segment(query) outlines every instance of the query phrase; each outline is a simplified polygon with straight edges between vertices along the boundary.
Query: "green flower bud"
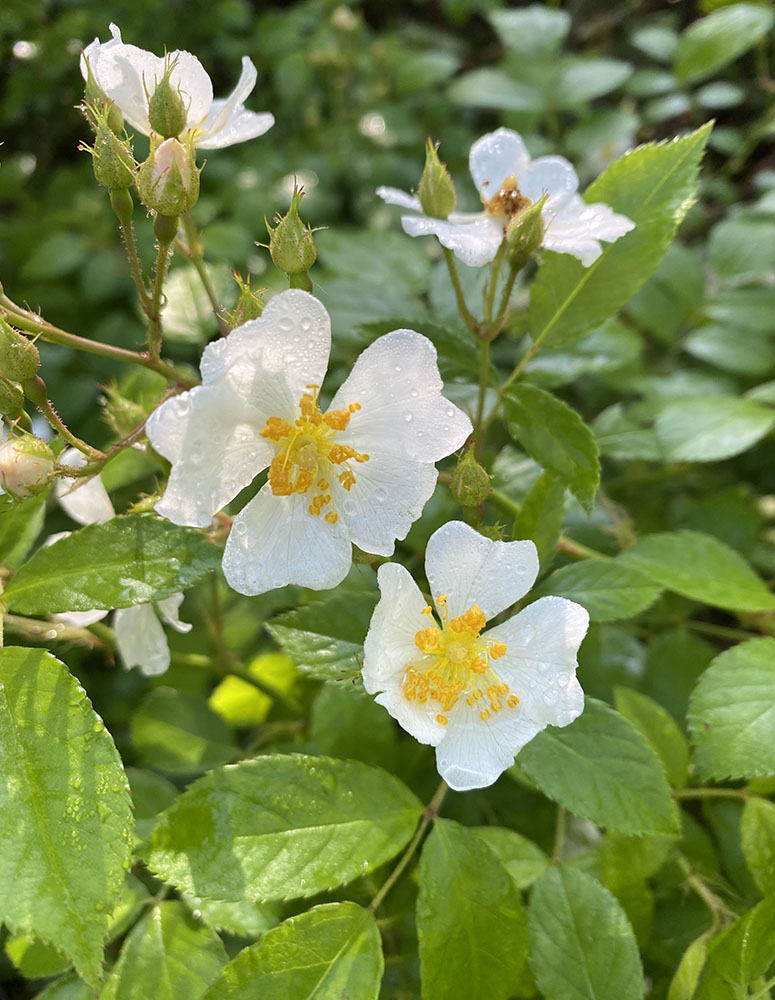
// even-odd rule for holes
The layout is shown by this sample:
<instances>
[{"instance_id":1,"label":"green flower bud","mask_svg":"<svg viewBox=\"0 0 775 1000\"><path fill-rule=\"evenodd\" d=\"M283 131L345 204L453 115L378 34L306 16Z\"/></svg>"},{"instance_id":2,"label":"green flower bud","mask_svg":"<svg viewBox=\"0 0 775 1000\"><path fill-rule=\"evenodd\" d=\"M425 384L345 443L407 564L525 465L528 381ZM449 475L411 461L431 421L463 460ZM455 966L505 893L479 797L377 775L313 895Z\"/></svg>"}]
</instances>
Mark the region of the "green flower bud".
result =
<instances>
[{"instance_id":1,"label":"green flower bud","mask_svg":"<svg viewBox=\"0 0 775 1000\"><path fill-rule=\"evenodd\" d=\"M505 238L509 248L508 255L511 267L516 270L522 269L528 262L531 256L542 244L545 231L545 226L541 214L547 195L543 197L520 211L511 218L505 230Z\"/></svg>"},{"instance_id":2,"label":"green flower bud","mask_svg":"<svg viewBox=\"0 0 775 1000\"><path fill-rule=\"evenodd\" d=\"M473 446L469 448L460 459L452 475L451 489L453 494L463 507L472 508L478 506L486 500L491 491L491 483L490 476L475 458Z\"/></svg>"},{"instance_id":3,"label":"green flower bud","mask_svg":"<svg viewBox=\"0 0 775 1000\"><path fill-rule=\"evenodd\" d=\"M169 138L158 144L152 142L149 157L140 167L136 177L136 187L141 200L148 209L163 216L175 217L190 210L199 197L199 171L196 167L194 151L190 142L184 144L174 138Z\"/></svg>"},{"instance_id":4,"label":"green flower bud","mask_svg":"<svg viewBox=\"0 0 775 1000\"><path fill-rule=\"evenodd\" d=\"M224 316L231 330L252 319L258 318L262 313L265 303L260 291L256 292L250 288L250 277L245 282L238 273L233 272L233 278L240 290L240 295L236 305Z\"/></svg>"},{"instance_id":5,"label":"green flower bud","mask_svg":"<svg viewBox=\"0 0 775 1000\"><path fill-rule=\"evenodd\" d=\"M180 135L186 127L187 117L187 108L179 90L174 88L171 84L170 79L175 63L166 58L164 72L152 95L148 95L148 117L152 130L165 138L171 138Z\"/></svg>"},{"instance_id":6,"label":"green flower bud","mask_svg":"<svg viewBox=\"0 0 775 1000\"><path fill-rule=\"evenodd\" d=\"M34 376L40 366L40 359L38 349L30 340L19 333L0 318L0 374L12 382L21 382Z\"/></svg>"},{"instance_id":7,"label":"green flower bud","mask_svg":"<svg viewBox=\"0 0 775 1000\"><path fill-rule=\"evenodd\" d=\"M41 439L29 434L12 438L0 445L0 486L13 500L23 500L38 494L48 485L54 471L55 457L49 446Z\"/></svg>"},{"instance_id":8,"label":"green flower bud","mask_svg":"<svg viewBox=\"0 0 775 1000\"><path fill-rule=\"evenodd\" d=\"M418 194L423 211L429 216L437 218L446 219L456 206L456 195L453 182L445 164L441 163L437 151L438 147L429 137L426 148L426 162L418 190Z\"/></svg>"},{"instance_id":9,"label":"green flower bud","mask_svg":"<svg viewBox=\"0 0 775 1000\"><path fill-rule=\"evenodd\" d=\"M79 148L92 154L94 174L98 184L111 190L127 189L134 183L136 164L131 146L127 138L118 134L109 127L107 112L95 112L96 127L94 148L82 143Z\"/></svg>"},{"instance_id":10,"label":"green flower bud","mask_svg":"<svg viewBox=\"0 0 775 1000\"><path fill-rule=\"evenodd\" d=\"M105 395L101 401L105 411L105 420L114 431L119 439L123 438L133 431L144 421L148 414L145 408L139 403L122 395L114 379L105 388Z\"/></svg>"},{"instance_id":11,"label":"green flower bud","mask_svg":"<svg viewBox=\"0 0 775 1000\"><path fill-rule=\"evenodd\" d=\"M92 73L88 60L84 60L87 68L87 77L85 90L84 101L81 105L81 109L90 124L96 131L99 114L104 113L106 123L111 130L117 134L122 132L124 124L123 114L115 103L102 90L97 83Z\"/></svg>"},{"instance_id":12,"label":"green flower bud","mask_svg":"<svg viewBox=\"0 0 775 1000\"><path fill-rule=\"evenodd\" d=\"M312 287L306 273L316 260L317 252L311 228L303 223L298 212L298 207L304 192L299 188L294 188L291 205L285 216L276 218L276 227L273 231L268 222L266 223L270 238L269 246L270 254L275 266L289 275L291 287ZM293 279L301 279L301 283Z\"/></svg>"},{"instance_id":13,"label":"green flower bud","mask_svg":"<svg viewBox=\"0 0 775 1000\"><path fill-rule=\"evenodd\" d=\"M127 188L113 189L110 192L110 201L114 214L122 225L128 225L132 218L134 207L134 202L131 194Z\"/></svg>"},{"instance_id":14,"label":"green flower bud","mask_svg":"<svg viewBox=\"0 0 775 1000\"><path fill-rule=\"evenodd\" d=\"M12 420L16 419L21 413L23 408L24 396L23 391L20 386L15 383L4 378L0 377L0 415L8 418Z\"/></svg>"}]
</instances>

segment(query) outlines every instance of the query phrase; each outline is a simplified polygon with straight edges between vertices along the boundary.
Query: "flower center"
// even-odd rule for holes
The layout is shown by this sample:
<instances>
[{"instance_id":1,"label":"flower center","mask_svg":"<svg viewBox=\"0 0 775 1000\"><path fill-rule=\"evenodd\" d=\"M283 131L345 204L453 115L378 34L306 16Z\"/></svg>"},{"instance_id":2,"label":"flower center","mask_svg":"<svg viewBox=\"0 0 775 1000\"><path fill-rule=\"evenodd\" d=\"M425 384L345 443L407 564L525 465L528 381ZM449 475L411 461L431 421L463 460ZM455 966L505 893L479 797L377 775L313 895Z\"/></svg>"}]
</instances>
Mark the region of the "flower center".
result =
<instances>
[{"instance_id":1,"label":"flower center","mask_svg":"<svg viewBox=\"0 0 775 1000\"><path fill-rule=\"evenodd\" d=\"M531 200L522 194L517 183L516 175L510 175L502 183L497 193L484 203L484 208L486 213L493 216L505 216L512 218L531 204Z\"/></svg>"},{"instance_id":2,"label":"flower center","mask_svg":"<svg viewBox=\"0 0 775 1000\"><path fill-rule=\"evenodd\" d=\"M293 424L279 417L269 417L260 435L273 442L279 450L270 465L268 476L273 495L309 494L310 502L307 509L312 516L319 516L326 507L332 508L325 513L325 520L333 525L338 519L330 491L330 481L334 476L348 492L356 481L350 462L362 463L369 460L369 455L358 453L352 446L335 443L336 434L347 427L352 414L361 408L360 403L351 403L347 409L332 410L322 415L317 402L317 385L307 385L312 392L303 394L299 403L300 415Z\"/></svg>"},{"instance_id":3,"label":"flower center","mask_svg":"<svg viewBox=\"0 0 775 1000\"><path fill-rule=\"evenodd\" d=\"M447 609L447 595L441 595L435 600L440 609L442 624L440 629L435 623L415 633L415 644L421 654L416 663L407 666L403 682L403 691L407 700L423 704L430 700L439 703L441 710L436 716L436 721L442 725L447 725L447 714L463 696L470 707L480 702L479 718L485 721L505 707L516 709L520 700L499 677L491 662L500 658L507 652L507 645L491 640L482 640L479 636L487 621L481 609L476 604L456 618L449 619ZM428 605L422 613L431 615L433 609Z\"/></svg>"}]
</instances>

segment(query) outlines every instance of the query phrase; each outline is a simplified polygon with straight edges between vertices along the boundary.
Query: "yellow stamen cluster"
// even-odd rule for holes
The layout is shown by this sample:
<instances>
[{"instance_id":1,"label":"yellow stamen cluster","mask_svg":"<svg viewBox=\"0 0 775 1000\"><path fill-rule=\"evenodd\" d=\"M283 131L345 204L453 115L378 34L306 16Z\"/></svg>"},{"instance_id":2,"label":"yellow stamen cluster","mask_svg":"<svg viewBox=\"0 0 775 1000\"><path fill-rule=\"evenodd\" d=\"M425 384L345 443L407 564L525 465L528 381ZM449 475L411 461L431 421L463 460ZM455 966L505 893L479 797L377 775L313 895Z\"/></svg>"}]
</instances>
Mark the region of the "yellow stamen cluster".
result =
<instances>
[{"instance_id":1,"label":"yellow stamen cluster","mask_svg":"<svg viewBox=\"0 0 775 1000\"><path fill-rule=\"evenodd\" d=\"M484 204L485 213L494 216L505 216L512 218L531 204L531 200L525 196L521 194L515 175L510 175L502 183L498 191L488 200Z\"/></svg>"},{"instance_id":2,"label":"yellow stamen cluster","mask_svg":"<svg viewBox=\"0 0 775 1000\"><path fill-rule=\"evenodd\" d=\"M317 385L307 385L312 392L302 394L299 406L300 415L293 424L278 417L269 417L260 435L278 446L278 452L270 464L268 476L273 494L280 496L310 493L308 512L317 517L328 507L332 508L323 516L328 523L335 524L339 517L334 509L329 480L332 474L348 492L357 481L350 466L350 462L362 463L369 460L369 455L360 453L349 445L335 443L336 434L348 427L352 413L361 409L360 403L351 403L348 408L321 413L317 399Z\"/></svg>"},{"instance_id":3,"label":"yellow stamen cluster","mask_svg":"<svg viewBox=\"0 0 775 1000\"><path fill-rule=\"evenodd\" d=\"M403 679L403 692L407 700L425 704L430 701L438 704L441 710L434 718L441 725L447 725L447 715L462 696L470 707L481 703L479 716L484 722L505 708L514 709L519 705L519 699L502 680L491 665L491 661L501 658L507 651L506 644L490 640L480 640L480 634L486 624L485 614L475 604L461 615L450 620L447 611L447 595L441 594L436 599L442 622L441 628L435 623L415 633L415 644L421 654L416 663L408 666ZM434 610L429 606L421 612L430 616Z\"/></svg>"}]
</instances>

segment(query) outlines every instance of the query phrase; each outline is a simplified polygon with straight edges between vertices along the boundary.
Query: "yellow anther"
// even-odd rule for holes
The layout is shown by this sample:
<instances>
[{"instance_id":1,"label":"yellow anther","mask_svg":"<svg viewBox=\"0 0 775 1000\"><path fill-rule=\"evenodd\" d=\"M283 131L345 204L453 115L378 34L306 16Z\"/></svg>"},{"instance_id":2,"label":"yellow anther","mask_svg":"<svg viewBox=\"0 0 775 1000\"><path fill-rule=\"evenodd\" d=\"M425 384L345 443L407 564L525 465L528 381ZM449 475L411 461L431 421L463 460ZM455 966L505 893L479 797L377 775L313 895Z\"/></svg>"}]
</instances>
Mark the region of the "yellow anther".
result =
<instances>
[{"instance_id":1,"label":"yellow anther","mask_svg":"<svg viewBox=\"0 0 775 1000\"><path fill-rule=\"evenodd\" d=\"M433 609L429 604L422 609L421 614L427 615L432 614Z\"/></svg>"},{"instance_id":2,"label":"yellow anther","mask_svg":"<svg viewBox=\"0 0 775 1000\"><path fill-rule=\"evenodd\" d=\"M500 659L507 651L507 645L499 642L492 642L489 647L489 651L491 659Z\"/></svg>"},{"instance_id":3,"label":"yellow anther","mask_svg":"<svg viewBox=\"0 0 775 1000\"><path fill-rule=\"evenodd\" d=\"M483 709L485 710L480 711L479 715L482 720L485 721L490 718L490 711L487 709Z\"/></svg>"},{"instance_id":4,"label":"yellow anther","mask_svg":"<svg viewBox=\"0 0 775 1000\"><path fill-rule=\"evenodd\" d=\"M338 431L346 429L350 422L351 412L348 408L341 410L336 410L328 411L323 417L324 422L331 428Z\"/></svg>"},{"instance_id":5,"label":"yellow anther","mask_svg":"<svg viewBox=\"0 0 775 1000\"><path fill-rule=\"evenodd\" d=\"M486 618L481 610L477 605L474 605L462 615L451 620L449 624L451 629L457 632L465 632L476 639L486 624Z\"/></svg>"},{"instance_id":6,"label":"yellow anther","mask_svg":"<svg viewBox=\"0 0 775 1000\"><path fill-rule=\"evenodd\" d=\"M512 709L517 707L520 701L518 697L512 694L508 697L507 702L508 707Z\"/></svg>"},{"instance_id":7,"label":"yellow anther","mask_svg":"<svg viewBox=\"0 0 775 1000\"><path fill-rule=\"evenodd\" d=\"M438 606L446 606L447 602L448 596L447 594L441 594L436 597L435 602Z\"/></svg>"},{"instance_id":8,"label":"yellow anther","mask_svg":"<svg viewBox=\"0 0 775 1000\"><path fill-rule=\"evenodd\" d=\"M480 700L484 695L484 693L481 689L477 689L475 695L476 700Z\"/></svg>"},{"instance_id":9,"label":"yellow anther","mask_svg":"<svg viewBox=\"0 0 775 1000\"><path fill-rule=\"evenodd\" d=\"M491 700L490 706L491 710L496 713L502 710L503 706L502 702L498 698Z\"/></svg>"},{"instance_id":10,"label":"yellow anther","mask_svg":"<svg viewBox=\"0 0 775 1000\"><path fill-rule=\"evenodd\" d=\"M475 673L481 675L487 673L489 667L486 659L482 656L478 655L470 662L470 669Z\"/></svg>"},{"instance_id":11,"label":"yellow anther","mask_svg":"<svg viewBox=\"0 0 775 1000\"><path fill-rule=\"evenodd\" d=\"M348 408L351 414L361 409L361 403L355 402L349 404Z\"/></svg>"},{"instance_id":12,"label":"yellow anther","mask_svg":"<svg viewBox=\"0 0 775 1000\"><path fill-rule=\"evenodd\" d=\"M442 714L438 714L436 717L436 722L443 726L447 726L448 720L446 716Z\"/></svg>"},{"instance_id":13,"label":"yellow anther","mask_svg":"<svg viewBox=\"0 0 775 1000\"><path fill-rule=\"evenodd\" d=\"M430 654L436 652L440 649L441 641L441 635L437 628L433 626L418 631L415 636L415 643L422 652Z\"/></svg>"},{"instance_id":14,"label":"yellow anther","mask_svg":"<svg viewBox=\"0 0 775 1000\"><path fill-rule=\"evenodd\" d=\"M476 694L472 693L467 696L466 701L468 705L472 706L475 702L477 700L475 695Z\"/></svg>"},{"instance_id":15,"label":"yellow anther","mask_svg":"<svg viewBox=\"0 0 775 1000\"><path fill-rule=\"evenodd\" d=\"M333 525L337 522L338 518L338 514L330 510L325 516L325 521Z\"/></svg>"},{"instance_id":16,"label":"yellow anther","mask_svg":"<svg viewBox=\"0 0 775 1000\"><path fill-rule=\"evenodd\" d=\"M274 417L270 417L260 433L262 437L278 442L283 438L293 433L293 426L286 421L280 418Z\"/></svg>"}]
</instances>

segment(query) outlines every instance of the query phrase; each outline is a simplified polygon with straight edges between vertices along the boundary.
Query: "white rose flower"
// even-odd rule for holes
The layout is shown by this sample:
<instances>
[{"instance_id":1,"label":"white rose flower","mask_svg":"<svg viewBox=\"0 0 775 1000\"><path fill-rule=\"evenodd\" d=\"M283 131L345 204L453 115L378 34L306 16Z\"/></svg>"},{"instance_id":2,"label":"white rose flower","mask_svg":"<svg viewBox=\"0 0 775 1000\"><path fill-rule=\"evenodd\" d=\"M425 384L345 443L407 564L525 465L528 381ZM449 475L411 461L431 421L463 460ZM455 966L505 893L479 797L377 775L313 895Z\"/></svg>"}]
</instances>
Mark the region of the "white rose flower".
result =
<instances>
[{"instance_id":1,"label":"white rose flower","mask_svg":"<svg viewBox=\"0 0 775 1000\"><path fill-rule=\"evenodd\" d=\"M381 566L378 575L381 597L374 612L364 646L363 686L417 741L435 746L438 771L452 789L461 790L489 786L511 765L517 752L547 725L566 726L582 712L585 698L575 675L577 650L588 628L589 613L577 603L556 596L539 599L503 623L484 631L487 622L525 595L536 578L539 566L536 548L531 541L498 542L487 539L461 521L451 521L439 528L428 541L425 564L438 621L405 567L392 563Z\"/></svg>"},{"instance_id":2,"label":"white rose flower","mask_svg":"<svg viewBox=\"0 0 775 1000\"><path fill-rule=\"evenodd\" d=\"M324 414L319 407L318 392L327 367L331 342L330 319L323 305L309 293L293 289L274 296L261 314L205 348L201 366L203 384L165 402L147 419L146 430L153 447L173 464L168 486L155 510L179 525L203 526L268 466L268 481L235 518L222 562L226 579L236 591L250 596L292 583L316 589L334 588L351 568L351 543L368 552L388 556L421 513L437 482L435 463L462 446L472 429L470 419L443 396L435 349L429 340L412 330L397 330L380 337L363 352Z\"/></svg>"},{"instance_id":3,"label":"white rose flower","mask_svg":"<svg viewBox=\"0 0 775 1000\"><path fill-rule=\"evenodd\" d=\"M125 669L136 667L147 677L164 673L170 665L170 653L167 639L156 612L166 624L179 632L189 632L193 626L178 619L178 612L184 596L181 592L153 604L145 604L117 610L112 619L117 651ZM55 480L54 492L61 506L72 519L82 525L107 522L115 516L114 508L99 475L77 479L62 477ZM59 613L53 616L64 623L79 627L87 627L109 615L109 610L95 609L90 611ZM59 463L77 468L87 464L84 455L74 447L63 451ZM51 544L70 533L62 532L48 538L45 544Z\"/></svg>"},{"instance_id":4,"label":"white rose flower","mask_svg":"<svg viewBox=\"0 0 775 1000\"><path fill-rule=\"evenodd\" d=\"M113 38L105 44L96 39L85 48L81 60L81 68L85 80L90 68L96 82L107 97L113 100L131 126L146 135L151 133L147 102L164 74L165 67L171 65L170 86L182 96L186 112L185 132L193 132L194 146L205 149L221 148L263 135L275 122L271 113L257 113L246 110L242 104L255 87L257 76L256 67L246 55L242 60L242 72L237 85L228 98L214 100L211 79L196 56L184 51L176 50L162 57L123 42L119 28L111 22L110 29Z\"/></svg>"},{"instance_id":5,"label":"white rose flower","mask_svg":"<svg viewBox=\"0 0 775 1000\"><path fill-rule=\"evenodd\" d=\"M390 187L379 187L376 193L387 202L421 214L401 216L403 229L411 236L434 235L466 265L479 268L493 260L503 240L505 227L513 216L546 194L547 198L540 214L546 231L541 246L556 252L573 254L587 267L603 253L599 241L613 242L634 228L634 222L602 203L588 204L578 195L578 178L572 165L562 156L545 156L532 161L519 134L504 127L481 138L471 147L469 159L470 170L484 205L482 213L451 213L446 220L424 215L419 198Z\"/></svg>"}]
</instances>

